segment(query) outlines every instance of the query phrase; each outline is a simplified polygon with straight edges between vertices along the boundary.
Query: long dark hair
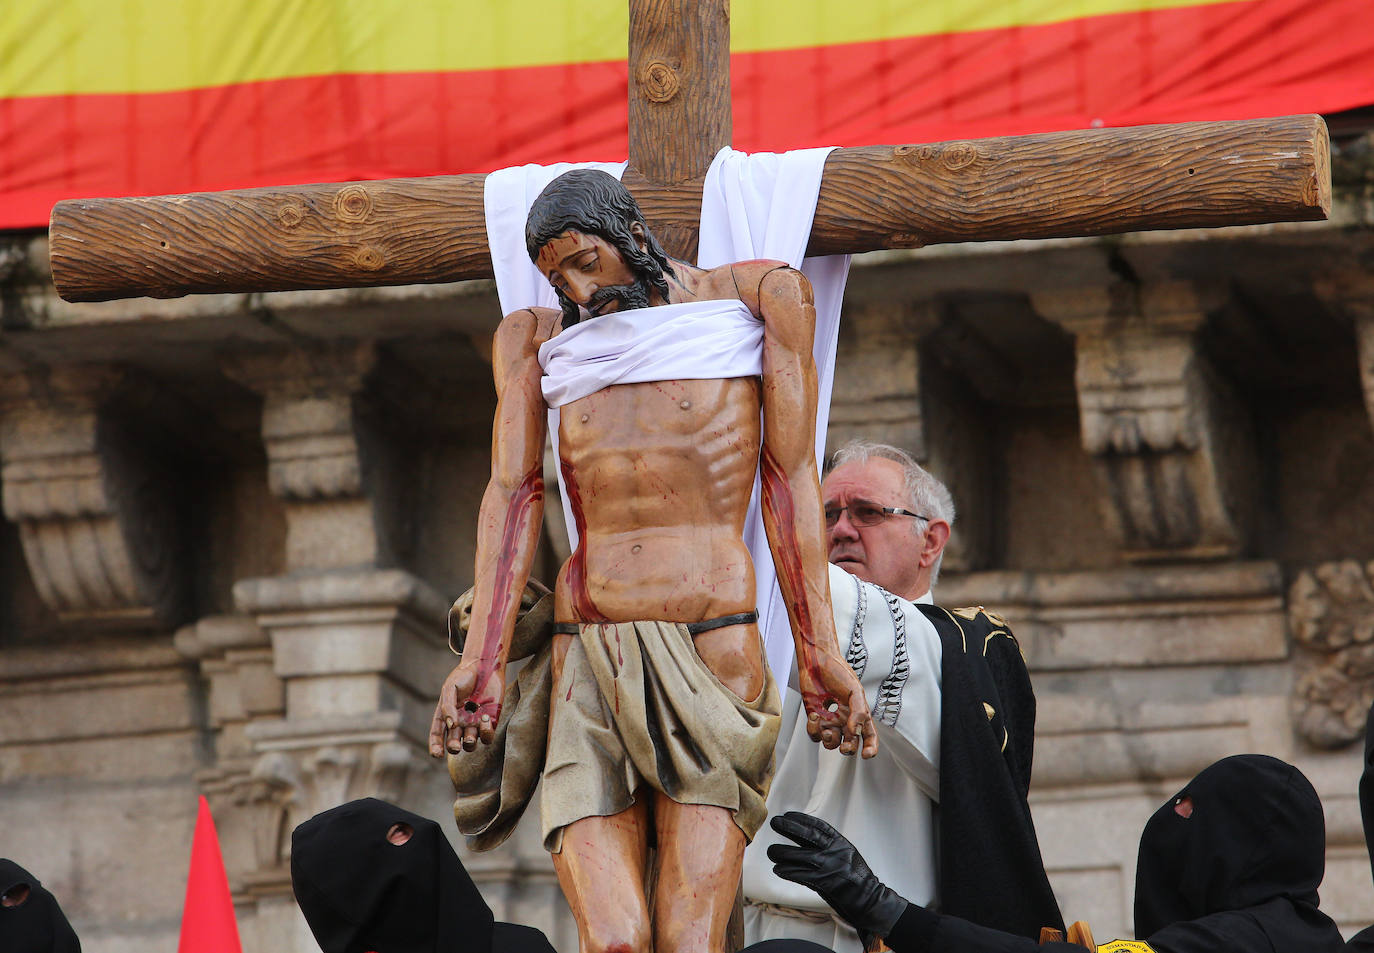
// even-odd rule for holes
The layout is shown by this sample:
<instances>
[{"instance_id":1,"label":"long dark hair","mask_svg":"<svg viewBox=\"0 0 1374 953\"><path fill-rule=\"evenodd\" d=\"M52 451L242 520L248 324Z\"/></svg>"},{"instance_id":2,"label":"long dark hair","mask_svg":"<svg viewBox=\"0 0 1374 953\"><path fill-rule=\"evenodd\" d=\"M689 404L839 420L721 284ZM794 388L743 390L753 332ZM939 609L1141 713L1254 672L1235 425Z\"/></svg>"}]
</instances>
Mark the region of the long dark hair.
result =
<instances>
[{"instance_id":1,"label":"long dark hair","mask_svg":"<svg viewBox=\"0 0 1374 953\"><path fill-rule=\"evenodd\" d=\"M537 261L540 250L553 239L571 230L600 237L616 248L627 265L666 301L670 292L665 274L676 277L669 258L652 234L634 198L619 180L605 172L593 169L574 169L562 174L549 183L531 205L526 224L526 245L531 261ZM576 323L579 316L578 305L558 290L566 324ZM637 222L643 230L645 248L641 249L630 227Z\"/></svg>"}]
</instances>

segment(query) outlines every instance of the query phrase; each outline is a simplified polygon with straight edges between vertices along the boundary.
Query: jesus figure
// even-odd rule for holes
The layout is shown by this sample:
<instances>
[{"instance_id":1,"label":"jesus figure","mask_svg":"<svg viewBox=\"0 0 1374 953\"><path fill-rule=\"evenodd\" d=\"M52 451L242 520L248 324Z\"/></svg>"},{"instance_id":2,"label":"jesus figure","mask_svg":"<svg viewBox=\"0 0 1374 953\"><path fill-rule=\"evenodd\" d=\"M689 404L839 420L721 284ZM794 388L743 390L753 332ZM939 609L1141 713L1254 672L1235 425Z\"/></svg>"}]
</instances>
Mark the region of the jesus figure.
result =
<instances>
[{"instance_id":1,"label":"jesus figure","mask_svg":"<svg viewBox=\"0 0 1374 953\"><path fill-rule=\"evenodd\" d=\"M878 741L861 686L842 656L833 627L814 444L818 380L812 355L815 314L808 280L778 261L748 261L705 270L666 257L625 186L604 171L574 170L552 181L530 208L525 231L529 255L557 292L562 310L530 308L505 316L494 338L493 369L498 397L491 478L481 504L471 624L462 659L444 683L432 726L430 754L457 756L491 742L500 717L512 632L542 523L543 456L549 407L559 408L559 461L578 536L577 547L556 578L551 703L541 806L544 841L577 922L582 953L722 953L746 844L763 822L781 706L757 624L754 569L742 535L756 471L761 475L763 518L793 634L810 738L846 754L875 755ZM655 878L646 877L650 844L657 845ZM645 883L655 883L652 923Z\"/></svg>"}]
</instances>

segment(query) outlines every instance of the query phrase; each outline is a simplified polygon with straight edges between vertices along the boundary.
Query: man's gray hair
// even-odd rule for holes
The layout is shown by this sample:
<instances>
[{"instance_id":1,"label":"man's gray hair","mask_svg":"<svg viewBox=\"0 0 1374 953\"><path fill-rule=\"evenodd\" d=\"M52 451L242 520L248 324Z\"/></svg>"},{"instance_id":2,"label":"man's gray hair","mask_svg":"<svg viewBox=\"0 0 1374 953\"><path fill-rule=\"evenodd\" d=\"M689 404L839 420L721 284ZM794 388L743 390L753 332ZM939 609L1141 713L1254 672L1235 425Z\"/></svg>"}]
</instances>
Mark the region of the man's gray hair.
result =
<instances>
[{"instance_id":1,"label":"man's gray hair","mask_svg":"<svg viewBox=\"0 0 1374 953\"><path fill-rule=\"evenodd\" d=\"M873 458L887 459L898 463L902 468L907 505L917 513L931 520L940 519L953 526L955 519L955 506L951 493L943 483L922 467L905 451L892 445L852 438L832 455L826 473L844 465L855 463L864 463ZM935 585L943 557L943 551L931 569L931 586Z\"/></svg>"}]
</instances>

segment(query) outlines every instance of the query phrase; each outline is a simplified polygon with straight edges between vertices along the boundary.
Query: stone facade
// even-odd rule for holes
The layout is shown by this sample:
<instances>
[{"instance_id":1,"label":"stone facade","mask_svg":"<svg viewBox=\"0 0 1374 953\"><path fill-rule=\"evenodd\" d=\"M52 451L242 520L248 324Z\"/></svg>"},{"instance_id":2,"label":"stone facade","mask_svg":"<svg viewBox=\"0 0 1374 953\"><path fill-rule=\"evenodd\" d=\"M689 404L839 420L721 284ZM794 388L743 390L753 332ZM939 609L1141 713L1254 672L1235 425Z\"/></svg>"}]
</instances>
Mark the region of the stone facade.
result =
<instances>
[{"instance_id":1,"label":"stone facade","mask_svg":"<svg viewBox=\"0 0 1374 953\"><path fill-rule=\"evenodd\" d=\"M500 315L488 283L68 305L52 292L43 237L0 239L0 852L30 866L61 899L89 949L114 953L174 946L198 793L212 803L248 953L315 949L289 893L289 830L320 809L370 793L446 820L448 776L423 750L434 695L452 660L443 637L448 602L470 584L476 510L489 466L490 336ZM1089 919L1097 936L1129 935L1136 836L1151 810L1201 767L1225 754L1261 750L1297 762L1320 789L1328 815L1327 909L1348 931L1374 920L1374 892L1355 797L1364 714L1374 696L1374 290L1374 210L1359 177L1344 182L1331 224L931 249L856 259L840 346L830 444L861 434L903 444L951 484L960 513L937 599L992 607L1012 620L1035 676L1040 708L1033 802L1045 855L1068 917ZM575 950L575 932L532 824L499 851L466 857L498 916L544 927L561 950ZM548 580L567 546L554 512L538 574Z\"/></svg>"}]
</instances>

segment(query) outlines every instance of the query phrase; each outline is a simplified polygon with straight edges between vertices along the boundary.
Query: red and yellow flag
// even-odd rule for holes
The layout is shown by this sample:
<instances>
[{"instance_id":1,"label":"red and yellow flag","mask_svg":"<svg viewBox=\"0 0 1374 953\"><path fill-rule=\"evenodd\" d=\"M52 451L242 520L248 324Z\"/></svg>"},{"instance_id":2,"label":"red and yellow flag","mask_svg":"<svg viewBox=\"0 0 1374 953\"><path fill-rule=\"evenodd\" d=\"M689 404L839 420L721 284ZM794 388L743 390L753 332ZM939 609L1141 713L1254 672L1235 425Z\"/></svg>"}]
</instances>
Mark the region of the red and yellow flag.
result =
<instances>
[{"instance_id":1,"label":"red and yellow flag","mask_svg":"<svg viewBox=\"0 0 1374 953\"><path fill-rule=\"evenodd\" d=\"M276 184L483 171L524 162L625 158L627 0L493 2L482 0L6 0L0 23L0 229L43 226L53 202L68 197L171 193ZM745 151L926 141L1097 126L1337 111L1374 103L1374 0L734 0L731 11L734 144Z\"/></svg>"}]
</instances>

